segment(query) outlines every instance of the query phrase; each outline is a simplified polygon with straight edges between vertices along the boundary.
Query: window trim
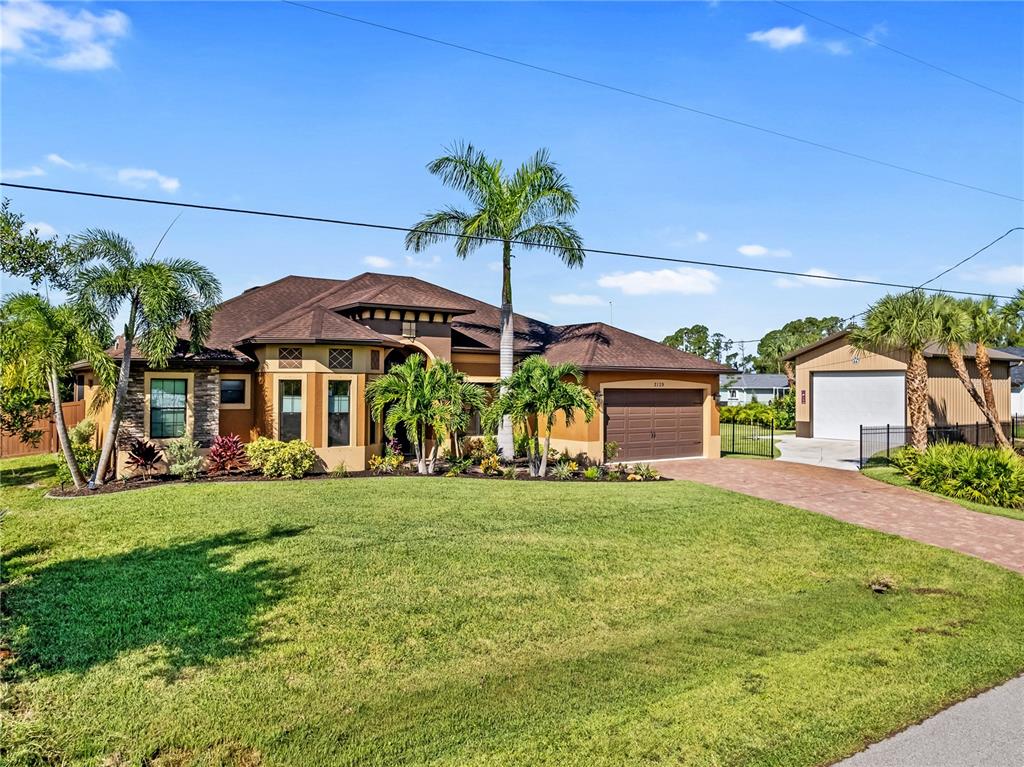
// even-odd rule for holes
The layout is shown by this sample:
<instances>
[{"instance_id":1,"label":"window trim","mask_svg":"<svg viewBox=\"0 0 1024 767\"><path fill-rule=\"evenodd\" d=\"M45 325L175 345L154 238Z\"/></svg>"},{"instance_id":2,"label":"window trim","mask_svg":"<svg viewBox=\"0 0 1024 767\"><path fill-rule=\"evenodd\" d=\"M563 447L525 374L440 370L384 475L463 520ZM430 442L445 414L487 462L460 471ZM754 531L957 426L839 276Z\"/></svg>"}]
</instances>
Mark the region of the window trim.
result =
<instances>
[{"instance_id":1,"label":"window trim","mask_svg":"<svg viewBox=\"0 0 1024 767\"><path fill-rule=\"evenodd\" d=\"M194 410L195 374L191 372L147 371L143 375L144 397L144 439L158 445L162 445L178 438L170 437L152 437L151 418L152 413L151 402L151 382L155 379L165 379L186 380L185 430L183 437L194 439Z\"/></svg>"},{"instance_id":2,"label":"window trim","mask_svg":"<svg viewBox=\"0 0 1024 767\"><path fill-rule=\"evenodd\" d=\"M309 394L309 385L305 374L296 373L292 374L274 374L272 413L273 413L272 432L274 439L280 439L280 381L295 380L302 382L302 402L300 412L300 440L308 442L307 421Z\"/></svg>"},{"instance_id":3,"label":"window trim","mask_svg":"<svg viewBox=\"0 0 1024 767\"><path fill-rule=\"evenodd\" d=\"M219 377L220 381L229 380L241 380L245 382L244 399L242 403L225 403L219 400L219 409L224 410L247 410L251 408L251 400L252 378L250 374L221 373ZM220 395L220 388L218 383L218 398Z\"/></svg>"},{"instance_id":4,"label":"window trim","mask_svg":"<svg viewBox=\"0 0 1024 767\"><path fill-rule=\"evenodd\" d=\"M332 450L346 450L365 447L361 442L365 438L361 433L359 420L362 416L361 399L363 395L358 384L358 373L350 374L327 374L322 377L323 382L322 387L318 393L320 413L320 430L322 445L317 446ZM329 418L328 407L328 399L329 385L330 381L347 381L349 385L349 446L327 446Z\"/></svg>"},{"instance_id":5,"label":"window trim","mask_svg":"<svg viewBox=\"0 0 1024 767\"><path fill-rule=\"evenodd\" d=\"M328 348L327 362L327 366L330 370L347 371L355 370L356 358L355 351L352 347L342 346L333 346ZM348 366L344 367L336 367L331 364L331 355L335 352L343 352L347 351L349 354L350 362Z\"/></svg>"},{"instance_id":6,"label":"window trim","mask_svg":"<svg viewBox=\"0 0 1024 767\"><path fill-rule=\"evenodd\" d=\"M324 393L324 409L325 413L324 446L329 448L338 447L352 447L354 442L356 429L353 418L354 406L352 394L354 389L354 382L344 378L329 378L325 380ZM333 445L329 444L330 436L330 385L336 382L348 384L348 444L342 445Z\"/></svg>"}]
</instances>

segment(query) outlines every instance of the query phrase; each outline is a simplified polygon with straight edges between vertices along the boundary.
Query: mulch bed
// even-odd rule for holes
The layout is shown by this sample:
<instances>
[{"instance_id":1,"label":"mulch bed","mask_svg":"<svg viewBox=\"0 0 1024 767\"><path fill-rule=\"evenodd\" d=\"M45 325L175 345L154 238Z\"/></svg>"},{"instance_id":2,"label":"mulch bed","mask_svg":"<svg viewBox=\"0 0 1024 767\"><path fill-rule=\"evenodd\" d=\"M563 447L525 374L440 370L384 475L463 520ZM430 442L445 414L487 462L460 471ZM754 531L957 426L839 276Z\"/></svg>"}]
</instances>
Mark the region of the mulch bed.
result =
<instances>
[{"instance_id":1,"label":"mulch bed","mask_svg":"<svg viewBox=\"0 0 1024 767\"><path fill-rule=\"evenodd\" d=\"M446 466L440 466L439 471L432 475L420 475L412 468L405 466L394 474L378 474L368 471L351 471L343 475L324 473L310 474L298 479L283 477L267 477L256 471L232 474L204 475L194 480L185 480L169 474L157 474L148 479L137 477L113 480L94 489L78 490L73 487L53 487L45 496L52 498L65 498L88 497L170 485L242 482L303 482L333 479L338 480L353 478L384 478L398 476L407 477L465 479L544 482L585 482L595 484L628 481L624 475L621 479L611 480L604 477L598 480L587 479L580 474L568 479L558 479L550 475L543 477L529 477L525 468L517 467L517 475L514 480L507 479L500 474L492 475L485 474L475 467L468 472L452 477L445 477ZM643 482L671 481L668 477L660 477Z\"/></svg>"}]
</instances>

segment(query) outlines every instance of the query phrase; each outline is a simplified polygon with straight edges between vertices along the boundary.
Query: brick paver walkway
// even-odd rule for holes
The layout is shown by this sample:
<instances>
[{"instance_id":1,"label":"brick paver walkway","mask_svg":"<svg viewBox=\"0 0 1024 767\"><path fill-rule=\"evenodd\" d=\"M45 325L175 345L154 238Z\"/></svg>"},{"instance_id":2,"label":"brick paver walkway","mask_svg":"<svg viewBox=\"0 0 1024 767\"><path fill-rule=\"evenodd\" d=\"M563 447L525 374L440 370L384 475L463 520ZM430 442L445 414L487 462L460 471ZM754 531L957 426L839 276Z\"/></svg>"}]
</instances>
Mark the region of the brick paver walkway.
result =
<instances>
[{"instance_id":1,"label":"brick paver walkway","mask_svg":"<svg viewBox=\"0 0 1024 767\"><path fill-rule=\"evenodd\" d=\"M970 511L956 504L908 489L888 485L854 472L778 461L733 459L687 460L659 462L655 465L664 476L698 482L820 513L855 524L969 554L1024 574L1024 521Z\"/></svg>"}]
</instances>

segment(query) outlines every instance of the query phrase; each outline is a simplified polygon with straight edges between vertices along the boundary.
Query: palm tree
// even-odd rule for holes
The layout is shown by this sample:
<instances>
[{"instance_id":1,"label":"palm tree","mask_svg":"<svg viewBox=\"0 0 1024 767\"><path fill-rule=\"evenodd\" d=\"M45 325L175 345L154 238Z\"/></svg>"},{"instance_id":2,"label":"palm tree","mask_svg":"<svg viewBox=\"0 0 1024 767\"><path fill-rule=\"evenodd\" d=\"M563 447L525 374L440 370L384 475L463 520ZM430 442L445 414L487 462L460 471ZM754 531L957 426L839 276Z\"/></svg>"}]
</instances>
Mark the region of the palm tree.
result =
<instances>
[{"instance_id":1,"label":"palm tree","mask_svg":"<svg viewBox=\"0 0 1024 767\"><path fill-rule=\"evenodd\" d=\"M33 386L44 386L48 392L59 442L76 488L83 489L87 484L73 452L63 414L60 392L60 379L66 375L71 364L84 358L90 360L100 381L108 383L113 380L113 362L105 353L105 342L110 336L109 326L104 317L87 305L52 306L46 299L32 293L17 293L8 297L0 307L0 317L4 326L5 340L4 385L13 377Z\"/></svg>"},{"instance_id":2,"label":"palm tree","mask_svg":"<svg viewBox=\"0 0 1024 767\"><path fill-rule=\"evenodd\" d=\"M427 166L429 172L439 177L443 183L466 194L472 207L468 212L451 206L427 215L406 236L406 247L416 252L444 239L456 236L455 254L463 259L487 242L498 240L502 242L502 277L499 375L504 380L512 374L514 345L511 270L513 245L548 250L570 267L581 267L585 257L580 236L567 219L577 212L578 202L568 182L544 148L539 150L511 175L505 173L501 161L491 159L471 144L458 144ZM498 443L503 456L513 456L513 433L510 419L505 418L498 429Z\"/></svg>"},{"instance_id":3,"label":"palm tree","mask_svg":"<svg viewBox=\"0 0 1024 767\"><path fill-rule=\"evenodd\" d=\"M571 362L552 366L543 356L535 355L524 360L509 378L503 380L501 395L492 406L489 416L492 421L502 418L509 418L515 426L519 427L530 437L529 466L531 476L545 476L552 429L558 415L562 415L567 425L572 425L579 411L589 423L596 411L596 404L590 390L580 384L582 373L579 367ZM542 423L544 427L544 449L540 449L539 440Z\"/></svg>"},{"instance_id":4,"label":"palm tree","mask_svg":"<svg viewBox=\"0 0 1024 767\"><path fill-rule=\"evenodd\" d=\"M955 374L981 411L993 432L996 443L1002 447L1011 447L1009 440L1003 431L996 411L990 408L982 395L976 388L970 376L962 350L972 337L971 301L957 301L944 295L934 297L937 312L938 326L937 341L946 347L949 360Z\"/></svg>"},{"instance_id":5,"label":"palm tree","mask_svg":"<svg viewBox=\"0 0 1024 767\"><path fill-rule=\"evenodd\" d=\"M155 260L155 251L148 260L141 260L130 241L118 234L102 230L89 230L74 239L84 261L95 262L80 269L72 287L72 294L81 302L99 307L110 318L127 306L128 317L123 330L123 346L109 427L104 435L95 483L101 486L116 443L128 389L131 357L136 345L151 368L163 368L177 347L179 327L188 325L193 350L197 351L210 332L213 312L220 299L220 283L207 268L190 259Z\"/></svg>"},{"instance_id":6,"label":"palm tree","mask_svg":"<svg viewBox=\"0 0 1024 767\"><path fill-rule=\"evenodd\" d=\"M481 387L471 383L447 361L439 360L425 368L423 355L413 354L402 363L391 368L389 372L367 385L366 396L376 421L384 423L385 434L392 438L400 424L412 441L419 474L432 474L435 468L439 444L454 431L466 428L469 416L467 408L483 407L484 393ZM428 453L427 446L431 434L435 439Z\"/></svg>"},{"instance_id":7,"label":"palm tree","mask_svg":"<svg viewBox=\"0 0 1024 767\"><path fill-rule=\"evenodd\" d=\"M986 297L978 300L964 299L963 305L970 319L970 338L976 345L975 358L981 381L986 407L998 418L998 409L994 392L988 346L995 344L1015 331L1017 326L1012 309L999 306L993 297Z\"/></svg>"},{"instance_id":8,"label":"palm tree","mask_svg":"<svg viewBox=\"0 0 1024 767\"><path fill-rule=\"evenodd\" d=\"M850 340L855 349L905 351L910 355L905 377L913 447L923 451L927 446L927 430L929 417L927 384L928 374L924 351L928 344L935 341L940 331L936 301L922 291L915 290L896 295L886 295L871 306L866 314L863 327L853 330Z\"/></svg>"}]
</instances>

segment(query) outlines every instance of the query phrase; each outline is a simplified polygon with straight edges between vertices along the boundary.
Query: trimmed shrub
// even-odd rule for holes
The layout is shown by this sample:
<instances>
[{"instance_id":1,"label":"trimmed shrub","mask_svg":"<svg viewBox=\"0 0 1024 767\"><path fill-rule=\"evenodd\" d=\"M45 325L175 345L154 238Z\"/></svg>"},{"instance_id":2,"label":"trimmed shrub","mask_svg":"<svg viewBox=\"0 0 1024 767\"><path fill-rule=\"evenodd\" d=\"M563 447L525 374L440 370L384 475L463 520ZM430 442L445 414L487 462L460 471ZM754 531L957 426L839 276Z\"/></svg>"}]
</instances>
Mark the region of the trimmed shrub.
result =
<instances>
[{"instance_id":1,"label":"trimmed shrub","mask_svg":"<svg viewBox=\"0 0 1024 767\"><path fill-rule=\"evenodd\" d=\"M480 463L480 468L483 473L487 475L496 475L501 473L502 469L500 460L496 454L491 454L483 459Z\"/></svg>"},{"instance_id":2,"label":"trimmed shrub","mask_svg":"<svg viewBox=\"0 0 1024 767\"><path fill-rule=\"evenodd\" d=\"M198 476L202 467L203 459L198 453L199 443L185 437L168 443L166 447L169 473L188 481L195 480Z\"/></svg>"},{"instance_id":3,"label":"trimmed shrub","mask_svg":"<svg viewBox=\"0 0 1024 767\"><path fill-rule=\"evenodd\" d=\"M602 479L602 469L598 466L590 466L585 469L583 473L584 478L588 480L595 481Z\"/></svg>"},{"instance_id":4,"label":"trimmed shrub","mask_svg":"<svg viewBox=\"0 0 1024 767\"><path fill-rule=\"evenodd\" d=\"M644 464L638 463L633 466L630 476L636 476L639 480L648 481L659 479L659 472L648 464Z\"/></svg>"},{"instance_id":5,"label":"trimmed shrub","mask_svg":"<svg viewBox=\"0 0 1024 767\"><path fill-rule=\"evenodd\" d=\"M402 456L398 454L388 452L384 455L371 455L368 463L368 467L370 471L377 475L390 474L394 474L402 464L403 460Z\"/></svg>"},{"instance_id":6,"label":"trimmed shrub","mask_svg":"<svg viewBox=\"0 0 1024 767\"><path fill-rule=\"evenodd\" d=\"M268 477L289 477L297 479L309 473L316 464L317 457L315 451L308 443L298 440L286 442L260 437L247 445L245 449L250 463Z\"/></svg>"},{"instance_id":7,"label":"trimmed shrub","mask_svg":"<svg viewBox=\"0 0 1024 767\"><path fill-rule=\"evenodd\" d=\"M80 422L68 431L69 439L73 446L90 444L96 432L96 426L91 420L87 419Z\"/></svg>"},{"instance_id":8,"label":"trimmed shrub","mask_svg":"<svg viewBox=\"0 0 1024 767\"><path fill-rule=\"evenodd\" d=\"M100 455L100 451L87 442L83 443L77 443L72 440L72 450L80 469L87 480L89 480L97 467ZM62 485L73 485L73 480L70 469L61 453L58 460L56 475L58 482Z\"/></svg>"},{"instance_id":9,"label":"trimmed shrub","mask_svg":"<svg viewBox=\"0 0 1024 767\"><path fill-rule=\"evenodd\" d=\"M910 479L923 489L953 498L1006 508L1024 508L1024 460L1012 451L1004 449L978 448L960 443L944 443L931 446L917 457L916 463L906 472Z\"/></svg>"},{"instance_id":10,"label":"trimmed shrub","mask_svg":"<svg viewBox=\"0 0 1024 767\"><path fill-rule=\"evenodd\" d=\"M618 455L620 448L619 444L615 441L610 441L605 443L604 450L604 457L607 462L613 461Z\"/></svg>"}]
</instances>

